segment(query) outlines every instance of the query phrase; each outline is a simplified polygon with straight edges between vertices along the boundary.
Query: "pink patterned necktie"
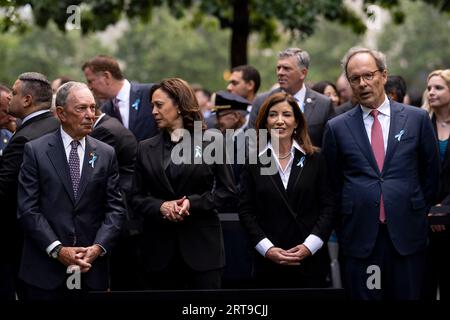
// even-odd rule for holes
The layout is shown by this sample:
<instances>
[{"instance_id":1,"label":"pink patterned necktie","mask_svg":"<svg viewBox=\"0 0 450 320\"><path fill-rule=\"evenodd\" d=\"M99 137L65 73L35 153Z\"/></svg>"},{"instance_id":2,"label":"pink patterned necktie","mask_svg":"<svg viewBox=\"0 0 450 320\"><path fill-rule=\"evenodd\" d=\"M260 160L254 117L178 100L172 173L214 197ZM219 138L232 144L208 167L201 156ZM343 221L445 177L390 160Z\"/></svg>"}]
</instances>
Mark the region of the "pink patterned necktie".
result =
<instances>
[{"instance_id":1,"label":"pink patterned necktie","mask_svg":"<svg viewBox=\"0 0 450 320\"><path fill-rule=\"evenodd\" d=\"M77 199L78 194L78 190L80 179L80 160L79 158L77 148L78 150L79 141L74 139L71 143L71 148L69 156L69 163L70 175L72 183L74 194L74 198Z\"/></svg>"},{"instance_id":2,"label":"pink patterned necktie","mask_svg":"<svg viewBox=\"0 0 450 320\"><path fill-rule=\"evenodd\" d=\"M373 121L371 133L371 144L372 148L378 167L381 173L383 167L385 155L384 142L383 138L383 134L380 122L379 122L378 118L379 110L372 110L370 114L373 118ZM385 223L386 218L383 197L381 193L380 205L380 209L379 218L382 223Z\"/></svg>"}]
</instances>

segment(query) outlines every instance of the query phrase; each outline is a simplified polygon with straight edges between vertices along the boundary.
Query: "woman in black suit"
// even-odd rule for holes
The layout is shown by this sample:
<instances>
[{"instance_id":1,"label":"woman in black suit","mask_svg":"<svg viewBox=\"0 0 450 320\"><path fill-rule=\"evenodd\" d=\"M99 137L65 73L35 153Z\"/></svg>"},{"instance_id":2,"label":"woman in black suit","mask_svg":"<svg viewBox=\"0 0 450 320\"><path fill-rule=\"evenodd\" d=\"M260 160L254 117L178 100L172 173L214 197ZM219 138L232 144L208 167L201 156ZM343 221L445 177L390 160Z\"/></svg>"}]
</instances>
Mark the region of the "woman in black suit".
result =
<instances>
[{"instance_id":1,"label":"woman in black suit","mask_svg":"<svg viewBox=\"0 0 450 320\"><path fill-rule=\"evenodd\" d=\"M239 214L242 225L247 231L256 250L255 255L254 276L257 284L261 287L326 287L326 276L329 270L328 252L322 247L327 242L333 227L333 195L327 180L327 169L324 158L311 143L304 117L293 97L285 93L278 93L269 97L264 103L258 115L257 126L258 138L267 131L268 145L258 152L258 163L246 165L241 176L242 189L239 199ZM276 163L275 173L271 175L263 174L263 156Z\"/></svg>"},{"instance_id":2,"label":"woman in black suit","mask_svg":"<svg viewBox=\"0 0 450 320\"><path fill-rule=\"evenodd\" d=\"M193 139L194 125L199 127L201 133L205 126L194 92L185 81L177 78L165 79L152 88L150 94L153 109L152 113L160 130L160 134L139 144L135 169L133 193L133 206L136 212L144 217L143 230L143 253L148 289L213 289L220 288L221 270L225 264L222 231L216 208L235 198L235 188L231 166L220 164L206 165L202 153L207 143ZM185 163L177 164L181 160L181 153ZM180 153L181 146L187 147Z\"/></svg>"},{"instance_id":3,"label":"woman in black suit","mask_svg":"<svg viewBox=\"0 0 450 320\"><path fill-rule=\"evenodd\" d=\"M441 169L439 191L435 205L441 205L446 206L450 205L450 146L449 142L450 132L450 69L444 70L435 70L429 74L427 82L427 98L423 107L429 112L435 131L440 155L441 165ZM439 286L440 300L450 300L450 267L448 251L450 247L450 226L446 225L431 225L431 231L429 235L429 243L427 259L427 270L425 273L425 281L423 293L423 298L429 300L436 300L437 292Z\"/></svg>"}]
</instances>

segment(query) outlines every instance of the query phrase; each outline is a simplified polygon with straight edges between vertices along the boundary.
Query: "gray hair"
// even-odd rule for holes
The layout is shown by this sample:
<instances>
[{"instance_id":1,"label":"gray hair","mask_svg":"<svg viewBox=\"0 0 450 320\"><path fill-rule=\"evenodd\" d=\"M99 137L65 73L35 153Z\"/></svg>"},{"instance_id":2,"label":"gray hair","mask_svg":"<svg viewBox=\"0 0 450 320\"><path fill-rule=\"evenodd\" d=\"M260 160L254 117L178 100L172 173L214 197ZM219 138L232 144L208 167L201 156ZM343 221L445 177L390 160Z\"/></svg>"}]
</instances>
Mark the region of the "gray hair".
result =
<instances>
[{"instance_id":1,"label":"gray hair","mask_svg":"<svg viewBox=\"0 0 450 320\"><path fill-rule=\"evenodd\" d=\"M48 109L51 107L52 97L52 92L51 85L47 78L43 74L35 72L27 72L21 74L18 78L21 82L21 87L22 95L32 95L34 104L42 104L43 109Z\"/></svg>"},{"instance_id":2,"label":"gray hair","mask_svg":"<svg viewBox=\"0 0 450 320\"><path fill-rule=\"evenodd\" d=\"M347 76L348 76L347 71L347 66L350 59L355 55L359 53L367 53L371 55L374 59L379 70L382 71L387 70L386 56L381 52L376 50L366 48L362 47L351 47L347 52L343 58L341 62L341 65L346 75Z\"/></svg>"},{"instance_id":3,"label":"gray hair","mask_svg":"<svg viewBox=\"0 0 450 320\"><path fill-rule=\"evenodd\" d=\"M298 65L301 69L303 67L307 69L309 68L310 61L310 57L307 51L305 51L299 48L288 48L278 53L278 59L284 59L290 57L294 57L297 59Z\"/></svg>"},{"instance_id":4,"label":"gray hair","mask_svg":"<svg viewBox=\"0 0 450 320\"><path fill-rule=\"evenodd\" d=\"M67 103L67 99L69 95L72 90L87 89L89 89L87 85L84 83L72 81L69 81L58 88L57 93L56 91L55 105L58 106L65 108Z\"/></svg>"}]
</instances>

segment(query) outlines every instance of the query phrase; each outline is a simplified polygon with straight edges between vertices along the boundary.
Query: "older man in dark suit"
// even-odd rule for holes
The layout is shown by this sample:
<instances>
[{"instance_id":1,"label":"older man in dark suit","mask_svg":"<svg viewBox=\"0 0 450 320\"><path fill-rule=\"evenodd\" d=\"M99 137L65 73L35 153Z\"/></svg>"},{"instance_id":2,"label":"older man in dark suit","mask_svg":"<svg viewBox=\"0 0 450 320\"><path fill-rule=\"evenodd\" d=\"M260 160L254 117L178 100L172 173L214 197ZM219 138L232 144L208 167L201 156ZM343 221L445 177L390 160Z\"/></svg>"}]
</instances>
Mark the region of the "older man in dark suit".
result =
<instances>
[{"instance_id":1,"label":"older man in dark suit","mask_svg":"<svg viewBox=\"0 0 450 320\"><path fill-rule=\"evenodd\" d=\"M28 142L56 130L59 126L59 121L55 119L49 110L52 102L52 92L50 84L46 77L40 73L28 72L20 75L13 85L12 91L8 98L9 102L8 113L13 116L22 120L22 124L18 128L3 151L3 155L0 164L0 198L2 217L0 239L2 243L7 244L4 248L4 253L0 259L1 275L3 279L0 283L0 299L11 300L15 298L15 290L20 299L21 291L14 280L17 275L19 261L21 253L21 232L16 222L17 200L17 180L22 162L24 146Z\"/></svg>"},{"instance_id":2,"label":"older man in dark suit","mask_svg":"<svg viewBox=\"0 0 450 320\"><path fill-rule=\"evenodd\" d=\"M119 185L119 176L115 154L113 148L87 135L91 132L94 120L95 102L93 95L85 84L69 81L58 90L56 98L57 113L62 125L61 129L26 144L24 152L24 161L19 175L18 204L17 216L24 230L24 246L19 276L25 283L25 296L27 300L50 300L71 298L89 290L106 290L109 286L107 261L104 256L110 253L119 234L123 223L125 209ZM82 274L73 288L66 279L68 267Z\"/></svg>"},{"instance_id":3,"label":"older man in dark suit","mask_svg":"<svg viewBox=\"0 0 450 320\"><path fill-rule=\"evenodd\" d=\"M334 177L333 182L339 204L338 209L341 222L339 235L345 259L344 278L349 297L359 299L418 299L422 283L428 230L427 215L436 193L438 184L439 164L437 145L431 142L435 137L430 119L425 111L398 103L387 98L384 87L387 79L387 67L384 55L380 52L363 48L351 48L344 58L343 66L359 106L329 121L325 129L323 149Z\"/></svg>"},{"instance_id":4,"label":"older man in dark suit","mask_svg":"<svg viewBox=\"0 0 450 320\"><path fill-rule=\"evenodd\" d=\"M326 123L334 114L334 111L331 100L327 97L306 87L304 83L307 75L310 62L309 54L304 50L297 48L288 48L278 54L277 73L279 88L258 95L253 104L249 121L249 127L254 129L258 113L265 100L271 95L280 91L284 91L292 95L297 102L305 116L308 126L309 134L312 141L313 145L320 147L322 143L323 130Z\"/></svg>"},{"instance_id":5,"label":"older man in dark suit","mask_svg":"<svg viewBox=\"0 0 450 320\"><path fill-rule=\"evenodd\" d=\"M114 117L133 133L138 141L153 137L158 131L152 112L152 108L150 104L149 92L153 84L148 84L130 83L123 75L118 63L114 58L107 56L99 55L83 64L82 69L86 78L88 86L94 94L95 98L104 102L102 109L108 115Z\"/></svg>"}]
</instances>

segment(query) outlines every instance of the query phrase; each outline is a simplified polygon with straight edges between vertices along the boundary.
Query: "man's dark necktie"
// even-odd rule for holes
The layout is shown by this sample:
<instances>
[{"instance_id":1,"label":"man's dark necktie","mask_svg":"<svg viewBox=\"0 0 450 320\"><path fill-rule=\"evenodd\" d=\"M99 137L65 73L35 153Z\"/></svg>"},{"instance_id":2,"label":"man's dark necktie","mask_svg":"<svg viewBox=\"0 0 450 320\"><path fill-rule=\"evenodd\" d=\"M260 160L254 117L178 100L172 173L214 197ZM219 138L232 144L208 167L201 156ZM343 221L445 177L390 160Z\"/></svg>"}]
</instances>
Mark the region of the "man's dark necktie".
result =
<instances>
[{"instance_id":1,"label":"man's dark necktie","mask_svg":"<svg viewBox=\"0 0 450 320\"><path fill-rule=\"evenodd\" d=\"M69 163L70 175L72 183L74 194L74 198L77 199L78 194L78 190L80 179L80 161L77 150L78 149L79 141L75 140L74 139L71 143L71 148L69 156Z\"/></svg>"},{"instance_id":2,"label":"man's dark necktie","mask_svg":"<svg viewBox=\"0 0 450 320\"><path fill-rule=\"evenodd\" d=\"M115 117L123 124L123 122L120 111L119 106L119 101L121 101L117 98L115 98L112 100L113 104L113 109Z\"/></svg>"}]
</instances>

